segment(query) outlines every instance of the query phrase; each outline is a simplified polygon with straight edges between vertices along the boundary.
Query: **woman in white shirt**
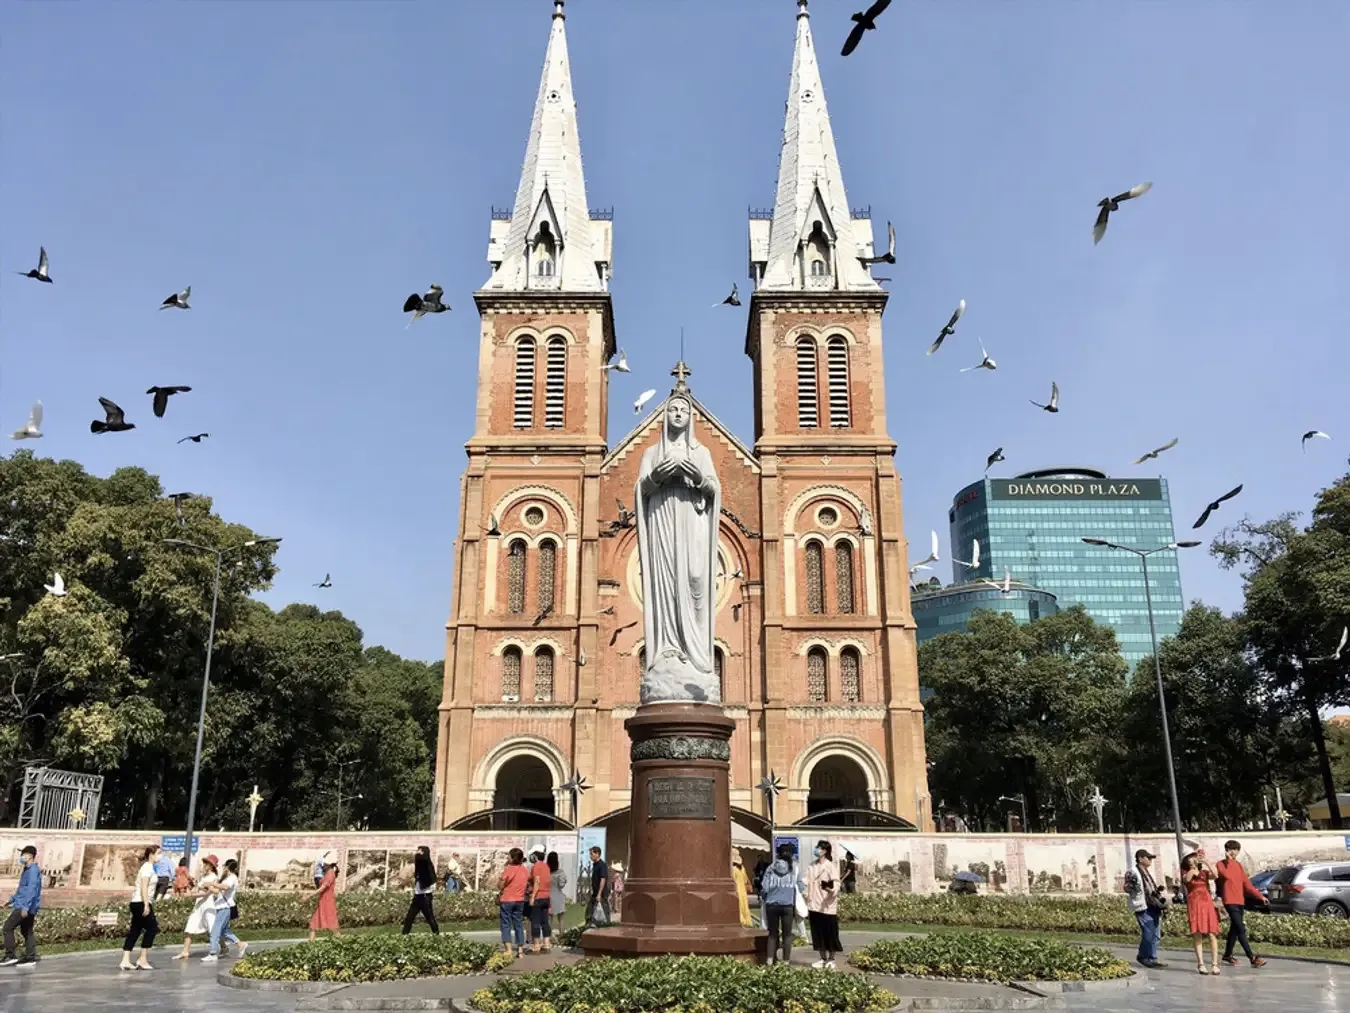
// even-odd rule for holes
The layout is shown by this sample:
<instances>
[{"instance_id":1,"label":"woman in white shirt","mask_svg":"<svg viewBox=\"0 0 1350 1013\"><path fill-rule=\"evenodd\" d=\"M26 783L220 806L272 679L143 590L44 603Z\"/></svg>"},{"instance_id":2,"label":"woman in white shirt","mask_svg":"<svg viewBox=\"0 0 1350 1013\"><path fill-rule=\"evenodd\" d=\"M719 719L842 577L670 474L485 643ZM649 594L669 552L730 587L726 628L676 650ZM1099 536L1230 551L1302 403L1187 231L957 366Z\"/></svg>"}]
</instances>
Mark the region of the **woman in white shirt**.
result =
<instances>
[{"instance_id":1,"label":"woman in white shirt","mask_svg":"<svg viewBox=\"0 0 1350 1013\"><path fill-rule=\"evenodd\" d=\"M238 862L234 859L227 859L224 864L224 871L219 881L211 886L215 896L215 917L211 928L209 953L203 958L203 962L217 963L222 938L237 947L237 957L243 957L248 945L241 941L229 928L235 906L238 886Z\"/></svg>"},{"instance_id":2,"label":"woman in white shirt","mask_svg":"<svg viewBox=\"0 0 1350 1013\"><path fill-rule=\"evenodd\" d=\"M839 935L838 900L841 884L839 867L833 857L831 843L821 839L814 850L814 861L806 869L807 906L812 946L821 956L812 966L818 968L835 969L834 956L843 950Z\"/></svg>"},{"instance_id":3,"label":"woman in white shirt","mask_svg":"<svg viewBox=\"0 0 1350 1013\"><path fill-rule=\"evenodd\" d=\"M144 851L141 864L136 876L130 902L131 923L124 943L120 971L153 970L149 962L149 952L153 945L159 927L153 910L154 896L158 878L154 866L154 861L160 849L159 845L150 845ZM130 959L139 937L141 945L140 957L134 965Z\"/></svg>"},{"instance_id":4,"label":"woman in white shirt","mask_svg":"<svg viewBox=\"0 0 1350 1013\"><path fill-rule=\"evenodd\" d=\"M193 935L210 935L215 916L215 895L211 888L219 879L218 871L219 861L216 855L212 854L203 859L204 872L199 882L200 891L194 895L199 898L186 923L182 950L175 957L176 961L189 959Z\"/></svg>"}]
</instances>

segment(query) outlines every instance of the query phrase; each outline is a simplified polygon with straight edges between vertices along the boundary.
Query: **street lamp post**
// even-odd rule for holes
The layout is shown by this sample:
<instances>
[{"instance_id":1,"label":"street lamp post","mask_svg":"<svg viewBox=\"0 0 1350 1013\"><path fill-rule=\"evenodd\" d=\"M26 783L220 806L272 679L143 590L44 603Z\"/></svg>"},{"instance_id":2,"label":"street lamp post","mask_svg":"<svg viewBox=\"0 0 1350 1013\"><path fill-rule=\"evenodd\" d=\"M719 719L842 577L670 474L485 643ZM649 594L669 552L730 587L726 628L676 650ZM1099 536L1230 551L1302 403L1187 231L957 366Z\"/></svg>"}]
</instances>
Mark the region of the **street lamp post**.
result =
<instances>
[{"instance_id":1,"label":"street lamp post","mask_svg":"<svg viewBox=\"0 0 1350 1013\"><path fill-rule=\"evenodd\" d=\"M250 806L250 819L249 832L250 834L254 832L256 812L263 799L258 790L258 786L255 785L252 793L246 800Z\"/></svg>"},{"instance_id":2,"label":"street lamp post","mask_svg":"<svg viewBox=\"0 0 1350 1013\"><path fill-rule=\"evenodd\" d=\"M337 791L337 807L335 831L341 832L341 818L343 802L363 798L360 793L353 795L344 796L342 790L343 769L347 766L359 763L359 758L337 763L338 770Z\"/></svg>"},{"instance_id":3,"label":"street lamp post","mask_svg":"<svg viewBox=\"0 0 1350 1013\"><path fill-rule=\"evenodd\" d=\"M216 559L213 587L213 595L199 714L184 847L184 855L191 866L196 804L204 735L204 724L209 688L209 683L215 631L222 562L224 555L228 552L265 544L278 544L282 538L260 538L246 541L240 545L222 548L203 546L182 539L170 538L162 540L163 544L179 546L213 554Z\"/></svg>"},{"instance_id":4,"label":"street lamp post","mask_svg":"<svg viewBox=\"0 0 1350 1013\"><path fill-rule=\"evenodd\" d=\"M1161 721L1161 726L1168 779L1174 831L1179 867L1185 856L1175 772L1156 632L1156 627L1152 604L1147 562L1149 556L1158 552L1199 546L1200 541L1180 541L1146 550L1117 544L1103 539L1083 537L1082 541L1087 544L1131 553L1139 557L1142 565L1148 617Z\"/></svg>"},{"instance_id":5,"label":"street lamp post","mask_svg":"<svg viewBox=\"0 0 1350 1013\"><path fill-rule=\"evenodd\" d=\"M1028 833L1029 829L1027 823L1027 805L1025 793L1015 796L999 796L999 801L1011 801L1020 802L1022 813L1022 822L1021 833Z\"/></svg>"}]
</instances>

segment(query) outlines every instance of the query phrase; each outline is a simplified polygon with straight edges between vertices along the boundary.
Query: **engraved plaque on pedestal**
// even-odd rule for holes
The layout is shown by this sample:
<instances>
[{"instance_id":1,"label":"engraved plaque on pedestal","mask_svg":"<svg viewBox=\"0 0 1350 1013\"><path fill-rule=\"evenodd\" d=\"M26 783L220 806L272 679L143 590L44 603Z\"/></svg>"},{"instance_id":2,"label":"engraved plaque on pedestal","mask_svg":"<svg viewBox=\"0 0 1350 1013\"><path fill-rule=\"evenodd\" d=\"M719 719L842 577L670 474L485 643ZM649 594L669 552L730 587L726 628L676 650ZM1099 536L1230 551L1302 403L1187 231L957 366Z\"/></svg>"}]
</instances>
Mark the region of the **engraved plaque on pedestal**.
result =
<instances>
[{"instance_id":1,"label":"engraved plaque on pedestal","mask_svg":"<svg viewBox=\"0 0 1350 1013\"><path fill-rule=\"evenodd\" d=\"M715 804L715 779L711 777L652 777L648 783L648 819L711 820L716 819Z\"/></svg>"}]
</instances>

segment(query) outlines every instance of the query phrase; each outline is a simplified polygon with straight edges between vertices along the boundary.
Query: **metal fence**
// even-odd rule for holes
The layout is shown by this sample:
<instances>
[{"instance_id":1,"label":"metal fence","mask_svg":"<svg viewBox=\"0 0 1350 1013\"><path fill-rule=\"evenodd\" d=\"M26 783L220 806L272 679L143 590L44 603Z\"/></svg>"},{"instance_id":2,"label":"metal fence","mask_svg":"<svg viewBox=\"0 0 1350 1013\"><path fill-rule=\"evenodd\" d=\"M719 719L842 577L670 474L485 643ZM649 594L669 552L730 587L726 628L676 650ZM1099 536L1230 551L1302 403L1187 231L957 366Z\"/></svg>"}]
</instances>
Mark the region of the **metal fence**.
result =
<instances>
[{"instance_id":1,"label":"metal fence","mask_svg":"<svg viewBox=\"0 0 1350 1013\"><path fill-rule=\"evenodd\" d=\"M104 777L43 767L27 767L25 772L18 824L18 829L96 829Z\"/></svg>"}]
</instances>

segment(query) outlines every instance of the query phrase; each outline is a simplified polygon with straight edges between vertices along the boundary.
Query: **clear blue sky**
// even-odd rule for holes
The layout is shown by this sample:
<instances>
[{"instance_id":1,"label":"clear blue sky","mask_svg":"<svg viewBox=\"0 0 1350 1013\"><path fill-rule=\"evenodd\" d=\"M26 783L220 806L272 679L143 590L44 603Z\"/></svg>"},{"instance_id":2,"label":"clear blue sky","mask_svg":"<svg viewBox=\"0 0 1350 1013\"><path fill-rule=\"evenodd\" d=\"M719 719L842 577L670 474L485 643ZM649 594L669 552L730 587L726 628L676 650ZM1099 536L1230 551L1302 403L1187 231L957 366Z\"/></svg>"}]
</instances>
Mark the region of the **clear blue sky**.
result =
<instances>
[{"instance_id":1,"label":"clear blue sky","mask_svg":"<svg viewBox=\"0 0 1350 1013\"><path fill-rule=\"evenodd\" d=\"M223 516L285 538L271 603L314 600L356 619L370 642L428 660L443 653L463 442L471 433L479 327L470 294L487 279L488 207L512 203L549 25L550 2L312 2L8 3L0 13L0 339L0 429L16 429L36 396L47 405L46 439L28 446L104 473L128 463L159 473L168 489L211 494ZM987 452L1004 445L1008 471L1074 462L1128 475L1133 457L1178 435L1181 444L1161 459L1182 534L1212 495L1246 484L1203 533L1241 517L1309 507L1314 493L1346 469L1350 310L1347 188L1350 3L896 1L852 58L837 56L854 4L815 0L812 18L849 198L900 234L885 328L888 401L911 542L941 532L953 492L980 475ZM683 324L696 393L745 439L752 437L749 361L742 354L746 310L708 308L746 274L746 206L772 203L794 29L793 2L573 0L567 24L591 207L615 207L615 303L618 334L635 371L614 384L614 443L638 390L666 383ZM1182 562L1184 592L1230 609L1240 604L1240 583L1196 550ZM1119 214L1099 248L1089 238L1096 200L1146 179L1154 191ZM437 281L455 310L405 331L401 300ZM90 436L99 394L120 401L140 428L126 435ZM931 359L923 352L959 298L969 301L958 335ZM156 421L142 390L171 382L195 386ZM42 243L51 254L52 287L20 279ZM157 312L160 300L191 283L194 310ZM957 373L978 360L977 335L1000 365L997 373ZM1058 417L1035 411L1054 378L1063 393ZM1334 434L1300 454L1298 435L1314 427ZM173 441L201 429L213 433L200 447ZM331 570L332 590L309 587Z\"/></svg>"}]
</instances>

